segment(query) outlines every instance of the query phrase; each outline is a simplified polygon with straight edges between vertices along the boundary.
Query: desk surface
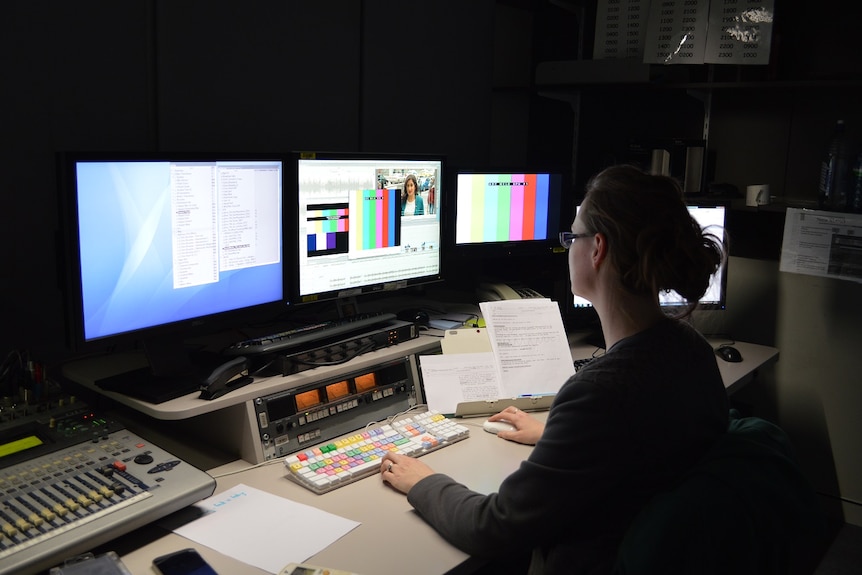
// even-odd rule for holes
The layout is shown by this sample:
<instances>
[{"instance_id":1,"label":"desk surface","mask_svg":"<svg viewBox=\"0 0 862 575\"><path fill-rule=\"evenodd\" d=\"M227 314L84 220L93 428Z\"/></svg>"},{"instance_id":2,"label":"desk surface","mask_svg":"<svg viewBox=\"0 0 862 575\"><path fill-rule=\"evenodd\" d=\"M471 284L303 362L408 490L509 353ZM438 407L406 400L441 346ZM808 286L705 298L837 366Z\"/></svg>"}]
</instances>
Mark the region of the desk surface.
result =
<instances>
[{"instance_id":1,"label":"desk surface","mask_svg":"<svg viewBox=\"0 0 862 575\"><path fill-rule=\"evenodd\" d=\"M287 479L280 460L269 465L252 468L245 461L235 461L208 471L218 478L216 492L222 492L241 483L297 502L306 504L361 523L358 527L319 553L309 558L307 563L370 575L380 575L410 573L436 575L458 568L460 572L468 572L479 564L446 542L413 512L405 496L390 489L375 475L319 496ZM487 493L495 491L504 478L516 469L533 448L500 439L482 430L481 425L485 417L460 420L472 430L469 438L425 456L423 460L437 471L447 474L478 492ZM123 554L122 559L133 573L150 573L152 558L192 545L220 573L264 574L265 572L165 530L163 535L142 545L133 532L117 540L117 549L134 549ZM719 368L730 393L752 379L757 369L777 359L779 350L765 346L736 342L744 361L740 363L729 363L719 359ZM571 350L574 359L589 357L596 347L574 343ZM285 519L285 537L290 537L290 529L302 529ZM547 413L538 413L538 417L545 418Z\"/></svg>"},{"instance_id":2,"label":"desk surface","mask_svg":"<svg viewBox=\"0 0 862 575\"><path fill-rule=\"evenodd\" d=\"M777 361L780 351L776 348L757 344L735 341L731 344L739 350L743 360L742 362L734 363L718 358L718 366L728 393L733 393L752 380L757 370L762 367ZM605 351L579 339L582 334L569 334L569 342L573 359L587 358L596 353L601 354ZM710 339L710 344L715 348L728 343L727 339L716 340Z\"/></svg>"},{"instance_id":3,"label":"desk surface","mask_svg":"<svg viewBox=\"0 0 862 575\"><path fill-rule=\"evenodd\" d=\"M735 363L718 358L718 365L726 388L731 394L741 388L753 379L758 369L778 361L779 352L777 348L742 342L734 342L732 346L739 350L744 361ZM710 341L714 348L726 343L727 340Z\"/></svg>"},{"instance_id":4,"label":"desk surface","mask_svg":"<svg viewBox=\"0 0 862 575\"><path fill-rule=\"evenodd\" d=\"M240 483L359 522L358 527L307 561L318 566L349 570L365 575L401 575L405 573L438 575L463 564L470 557L443 541L413 510L405 496L391 489L376 475L342 487L322 495L317 495L287 479L280 460L274 464L248 469L249 464L243 461L234 462L209 471L214 476L242 469L241 473L219 477L216 492L224 491ZM492 493L507 475L513 472L528 455L532 447L503 440L481 429L485 417L460 420L472 430L469 438L424 456L423 460L437 471L447 474L480 492ZM156 556L190 546L196 547L218 573L262 574L266 572L205 547L197 545L178 535L166 532L164 536L123 555L122 560L133 573L150 573L152 559ZM284 536L289 538L291 529L302 529L286 518ZM135 538L133 533L120 539ZM540 413L537 417L544 418L548 414Z\"/></svg>"}]
</instances>

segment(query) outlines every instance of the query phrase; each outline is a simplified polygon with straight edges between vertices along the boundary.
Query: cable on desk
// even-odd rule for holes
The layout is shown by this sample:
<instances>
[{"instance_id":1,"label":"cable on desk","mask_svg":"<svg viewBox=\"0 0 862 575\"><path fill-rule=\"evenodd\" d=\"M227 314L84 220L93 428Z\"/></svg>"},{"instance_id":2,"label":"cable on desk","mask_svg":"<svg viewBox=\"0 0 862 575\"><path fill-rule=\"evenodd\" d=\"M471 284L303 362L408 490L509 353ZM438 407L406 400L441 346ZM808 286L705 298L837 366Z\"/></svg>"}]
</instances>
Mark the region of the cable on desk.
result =
<instances>
[{"instance_id":1,"label":"cable on desk","mask_svg":"<svg viewBox=\"0 0 862 575\"><path fill-rule=\"evenodd\" d=\"M593 359L604 356L606 352L605 348L600 347L596 347L596 348L592 353L590 357Z\"/></svg>"},{"instance_id":2,"label":"cable on desk","mask_svg":"<svg viewBox=\"0 0 862 575\"><path fill-rule=\"evenodd\" d=\"M254 376L259 374L265 370L269 368L275 364L278 358L273 358L265 363L260 367L249 373L249 375Z\"/></svg>"},{"instance_id":3,"label":"cable on desk","mask_svg":"<svg viewBox=\"0 0 862 575\"><path fill-rule=\"evenodd\" d=\"M444 317L434 318L447 321L461 322L462 325L466 327L479 327L478 323L479 319L479 314L469 314L468 319L464 320L457 319Z\"/></svg>"},{"instance_id":4,"label":"cable on desk","mask_svg":"<svg viewBox=\"0 0 862 575\"><path fill-rule=\"evenodd\" d=\"M384 423L386 424L390 424L397 419L421 407L428 408L427 404L421 403L411 406L404 410L387 417L383 420L377 421L373 421L368 423L364 426L366 429L371 426Z\"/></svg>"},{"instance_id":5,"label":"cable on desk","mask_svg":"<svg viewBox=\"0 0 862 575\"><path fill-rule=\"evenodd\" d=\"M232 471L222 473L218 474L209 474L215 479L216 479L252 470L257 468L266 466L271 465L277 463L282 463L283 458L280 458L271 460L248 466L244 468Z\"/></svg>"}]
</instances>

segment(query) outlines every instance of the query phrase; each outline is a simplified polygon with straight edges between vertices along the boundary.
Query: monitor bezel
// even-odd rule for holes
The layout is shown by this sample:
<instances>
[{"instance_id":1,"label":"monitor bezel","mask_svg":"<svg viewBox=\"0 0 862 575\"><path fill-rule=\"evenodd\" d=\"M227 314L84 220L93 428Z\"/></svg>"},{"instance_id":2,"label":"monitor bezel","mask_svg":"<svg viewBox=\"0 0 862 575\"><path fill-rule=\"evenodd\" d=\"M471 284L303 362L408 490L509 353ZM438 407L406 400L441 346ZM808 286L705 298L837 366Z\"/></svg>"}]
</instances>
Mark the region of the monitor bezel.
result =
<instances>
[{"instance_id":1,"label":"monitor bezel","mask_svg":"<svg viewBox=\"0 0 862 575\"><path fill-rule=\"evenodd\" d=\"M285 179L289 158L280 153L219 152L181 151L177 152L153 151L65 151L57 153L57 164L59 199L58 250L59 283L63 294L67 348L74 353L90 353L117 349L146 347L147 342L163 340L180 344L189 340L229 330L236 333L248 325L273 319L289 310L289 302L286 296L293 278L292 262L286 257L289 247L285 223L289 218L289 202L285 200ZM216 312L195 317L89 338L85 335L79 225L77 175L77 164L83 162L162 162L166 161L280 161L282 166L281 231L282 294L280 298L254 305Z\"/></svg>"},{"instance_id":2,"label":"monitor bezel","mask_svg":"<svg viewBox=\"0 0 862 575\"><path fill-rule=\"evenodd\" d=\"M425 152L400 152L330 151L308 150L293 152L287 175L288 189L292 192L290 228L287 232L292 242L292 257L296 275L291 285L291 291L287 296L292 306L299 306L344 300L388 292L393 292L445 282L447 264L444 245L446 216L444 212L445 199L449 185L447 156L441 153ZM439 162L440 166L436 193L438 205L436 212L438 220L439 233L438 246L438 269L436 273L397 281L377 282L343 289L304 294L300 294L300 258L299 251L302 247L302 240L299 236L301 213L299 183L299 160L316 160L350 161L354 160L391 162L406 161L428 161Z\"/></svg>"}]
</instances>

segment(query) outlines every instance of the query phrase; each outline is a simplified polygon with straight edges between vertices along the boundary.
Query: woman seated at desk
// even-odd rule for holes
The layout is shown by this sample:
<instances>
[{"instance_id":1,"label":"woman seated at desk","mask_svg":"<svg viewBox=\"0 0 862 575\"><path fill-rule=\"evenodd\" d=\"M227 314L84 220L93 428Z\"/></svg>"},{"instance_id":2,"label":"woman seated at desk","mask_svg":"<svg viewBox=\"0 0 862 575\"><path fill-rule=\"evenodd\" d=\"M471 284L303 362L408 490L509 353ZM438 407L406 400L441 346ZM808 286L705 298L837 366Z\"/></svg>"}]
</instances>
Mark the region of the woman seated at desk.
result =
<instances>
[{"instance_id":1,"label":"woman seated at desk","mask_svg":"<svg viewBox=\"0 0 862 575\"><path fill-rule=\"evenodd\" d=\"M673 289L690 302L697 302L725 256L724 240L700 228L688 213L679 184L671 178L649 175L631 166L616 166L593 176L570 232L561 233L561 241L567 249L572 292L591 301L598 313L608 352L577 372L559 391L544 425L528 414L511 407L489 419L510 421L517 429L499 434L505 439L535 446L527 460L501 484L497 494L478 494L414 458L395 454L385 455L381 467L382 479L406 495L417 512L452 544L473 556L497 560L500 565L530 565L530 573L610 573L624 532L641 508L693 465L728 427L728 401L712 347L687 321L666 317L659 306L658 292Z\"/></svg>"}]
</instances>

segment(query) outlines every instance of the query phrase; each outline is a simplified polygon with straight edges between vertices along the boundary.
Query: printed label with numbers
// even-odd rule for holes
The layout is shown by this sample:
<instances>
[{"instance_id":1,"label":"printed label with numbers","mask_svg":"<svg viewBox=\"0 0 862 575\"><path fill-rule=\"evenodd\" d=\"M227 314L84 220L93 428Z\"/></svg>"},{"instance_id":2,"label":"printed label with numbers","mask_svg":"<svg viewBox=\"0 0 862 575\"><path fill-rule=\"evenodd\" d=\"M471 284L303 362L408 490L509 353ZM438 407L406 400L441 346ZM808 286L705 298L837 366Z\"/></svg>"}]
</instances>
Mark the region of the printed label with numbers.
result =
<instances>
[{"instance_id":1,"label":"printed label with numbers","mask_svg":"<svg viewBox=\"0 0 862 575\"><path fill-rule=\"evenodd\" d=\"M712 0L710 8L708 23L709 28L705 58L706 63L721 64L768 65L772 35L774 0Z\"/></svg>"},{"instance_id":2,"label":"printed label with numbers","mask_svg":"<svg viewBox=\"0 0 862 575\"><path fill-rule=\"evenodd\" d=\"M593 59L624 58L636 58L640 59L643 55L647 18L650 0L599 0L597 10Z\"/></svg>"},{"instance_id":3,"label":"printed label with numbers","mask_svg":"<svg viewBox=\"0 0 862 575\"><path fill-rule=\"evenodd\" d=\"M705 51L709 8L710 4L709 0L652 0L650 7L644 51L644 63L659 64L703 64Z\"/></svg>"}]
</instances>

